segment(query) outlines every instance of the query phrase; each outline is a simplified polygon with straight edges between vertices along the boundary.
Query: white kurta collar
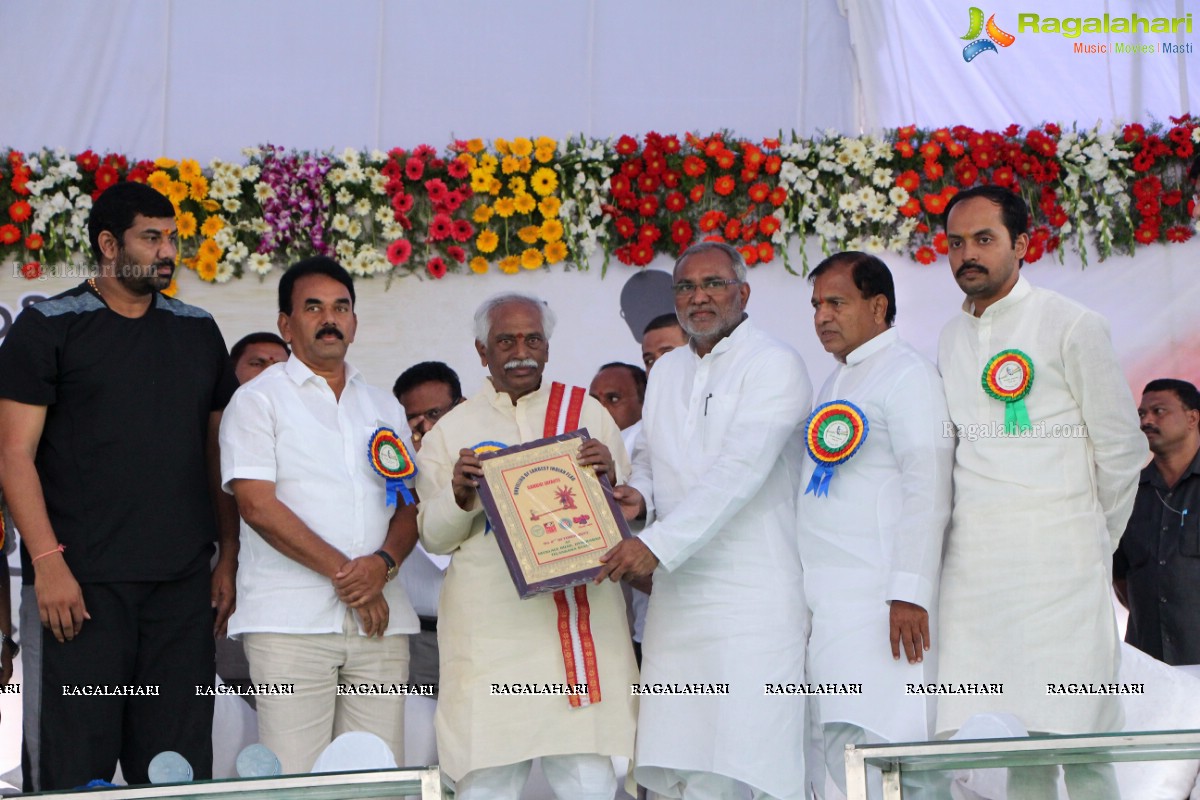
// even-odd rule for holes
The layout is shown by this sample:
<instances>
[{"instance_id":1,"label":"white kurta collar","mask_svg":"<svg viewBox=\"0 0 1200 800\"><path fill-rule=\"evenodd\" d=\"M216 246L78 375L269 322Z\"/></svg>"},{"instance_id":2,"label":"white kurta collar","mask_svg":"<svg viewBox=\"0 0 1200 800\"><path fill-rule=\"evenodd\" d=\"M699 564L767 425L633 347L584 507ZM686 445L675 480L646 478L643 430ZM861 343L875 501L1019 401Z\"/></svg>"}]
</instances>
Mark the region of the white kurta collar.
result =
<instances>
[{"instance_id":1,"label":"white kurta collar","mask_svg":"<svg viewBox=\"0 0 1200 800\"><path fill-rule=\"evenodd\" d=\"M886 330L861 345L847 355L845 363L849 366L853 366L862 362L871 356L885 349L895 343L898 339L898 334L893 326Z\"/></svg>"},{"instance_id":2,"label":"white kurta collar","mask_svg":"<svg viewBox=\"0 0 1200 800\"><path fill-rule=\"evenodd\" d=\"M980 319L989 315L999 313L1008 307L1016 304L1032 293L1032 285L1025 279L1023 275L1019 275L1016 283L1007 295L988 306L980 317L976 318L974 314L974 303L969 298L964 301L962 308L964 312L974 319Z\"/></svg>"},{"instance_id":3,"label":"white kurta collar","mask_svg":"<svg viewBox=\"0 0 1200 800\"><path fill-rule=\"evenodd\" d=\"M543 374L542 383L539 388L522 396L515 404L508 393L499 392L495 389L491 376L485 377L481 390L491 406L498 408L513 410L517 404L526 404L534 401L549 386Z\"/></svg>"}]
</instances>

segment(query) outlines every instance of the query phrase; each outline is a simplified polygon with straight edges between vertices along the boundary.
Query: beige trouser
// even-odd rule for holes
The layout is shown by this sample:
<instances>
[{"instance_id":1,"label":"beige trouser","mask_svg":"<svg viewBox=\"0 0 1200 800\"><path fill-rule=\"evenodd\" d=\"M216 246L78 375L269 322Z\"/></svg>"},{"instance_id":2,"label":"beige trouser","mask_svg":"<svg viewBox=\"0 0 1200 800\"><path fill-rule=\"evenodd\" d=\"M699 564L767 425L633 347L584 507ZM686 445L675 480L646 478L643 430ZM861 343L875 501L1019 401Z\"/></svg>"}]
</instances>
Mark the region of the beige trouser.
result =
<instances>
[{"instance_id":1,"label":"beige trouser","mask_svg":"<svg viewBox=\"0 0 1200 800\"><path fill-rule=\"evenodd\" d=\"M378 735L392 749L397 765L404 766L404 694L338 694L338 685L365 684L403 685L408 681L409 643L405 634L370 639L359 634L353 612L347 609L342 634L298 634L249 633L242 635L253 684L293 684L294 695L262 694L257 697L259 740L278 756L283 774L308 773L317 757L333 739L345 732L360 731Z\"/></svg>"}]
</instances>

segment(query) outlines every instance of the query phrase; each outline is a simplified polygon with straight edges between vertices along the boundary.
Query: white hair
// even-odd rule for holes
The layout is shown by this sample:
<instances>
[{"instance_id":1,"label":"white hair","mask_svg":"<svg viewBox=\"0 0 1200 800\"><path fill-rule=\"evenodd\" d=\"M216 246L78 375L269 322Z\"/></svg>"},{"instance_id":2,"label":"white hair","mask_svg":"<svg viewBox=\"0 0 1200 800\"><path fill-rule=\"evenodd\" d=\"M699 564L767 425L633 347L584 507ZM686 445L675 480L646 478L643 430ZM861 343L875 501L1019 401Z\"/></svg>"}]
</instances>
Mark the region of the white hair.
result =
<instances>
[{"instance_id":1,"label":"white hair","mask_svg":"<svg viewBox=\"0 0 1200 800\"><path fill-rule=\"evenodd\" d=\"M498 307L511 303L523 303L534 307L540 312L542 327L547 340L551 338L556 322L556 316L547 303L535 295L517 292L505 292L488 297L477 309L474 315L475 340L485 344L489 338L492 322L492 314Z\"/></svg>"}]
</instances>

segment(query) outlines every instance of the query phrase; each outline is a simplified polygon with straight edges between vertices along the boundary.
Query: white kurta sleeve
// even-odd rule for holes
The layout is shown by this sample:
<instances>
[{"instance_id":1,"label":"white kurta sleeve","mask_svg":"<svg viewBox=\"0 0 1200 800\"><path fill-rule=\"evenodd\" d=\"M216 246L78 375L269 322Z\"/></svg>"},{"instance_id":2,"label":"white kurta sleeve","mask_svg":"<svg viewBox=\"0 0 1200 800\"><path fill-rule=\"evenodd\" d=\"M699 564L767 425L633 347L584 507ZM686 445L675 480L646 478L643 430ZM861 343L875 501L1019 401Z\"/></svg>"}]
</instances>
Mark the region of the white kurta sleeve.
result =
<instances>
[{"instance_id":1,"label":"white kurta sleeve","mask_svg":"<svg viewBox=\"0 0 1200 800\"><path fill-rule=\"evenodd\" d=\"M771 470L779 468L781 452L811 410L812 386L800 357L781 347L747 355L756 362L749 368L744 383L736 388L738 405L721 440L716 456L674 509L641 532L640 538L658 558L662 567L670 571L681 565L725 526L759 491Z\"/></svg>"},{"instance_id":2,"label":"white kurta sleeve","mask_svg":"<svg viewBox=\"0 0 1200 800\"><path fill-rule=\"evenodd\" d=\"M1097 314L1089 312L1082 315L1068 332L1064 345L1064 362L1065 378L1072 396L1079 405L1091 445L1098 500L1105 517L1113 552L1118 545L1132 511L1141 470L1149 459L1148 443L1138 424L1136 407L1113 347L1107 322Z\"/></svg>"},{"instance_id":3,"label":"white kurta sleeve","mask_svg":"<svg viewBox=\"0 0 1200 800\"><path fill-rule=\"evenodd\" d=\"M643 524L648 526L654 522L655 515L653 497L653 479L649 454L646 444L646 436L644 428L635 441L630 455L631 467L631 475L627 483L642 495L646 506L646 517Z\"/></svg>"},{"instance_id":4,"label":"white kurta sleeve","mask_svg":"<svg viewBox=\"0 0 1200 800\"><path fill-rule=\"evenodd\" d=\"M902 506L896 525L886 599L907 601L930 611L936 598L944 535L950 518L955 438L946 435L944 423L949 418L942 382L931 365L928 370L915 367L907 371L891 389L886 404L886 422L894 458L899 469Z\"/></svg>"},{"instance_id":5,"label":"white kurta sleeve","mask_svg":"<svg viewBox=\"0 0 1200 800\"><path fill-rule=\"evenodd\" d=\"M445 438L436 426L423 438L422 447L417 456L418 470L416 485L420 500L418 510L418 527L421 544L431 554L451 554L469 536L476 517L482 513L482 506L476 496L470 510L465 511L459 507L454 497L451 482L454 466L458 459L458 451L450 452Z\"/></svg>"}]
</instances>

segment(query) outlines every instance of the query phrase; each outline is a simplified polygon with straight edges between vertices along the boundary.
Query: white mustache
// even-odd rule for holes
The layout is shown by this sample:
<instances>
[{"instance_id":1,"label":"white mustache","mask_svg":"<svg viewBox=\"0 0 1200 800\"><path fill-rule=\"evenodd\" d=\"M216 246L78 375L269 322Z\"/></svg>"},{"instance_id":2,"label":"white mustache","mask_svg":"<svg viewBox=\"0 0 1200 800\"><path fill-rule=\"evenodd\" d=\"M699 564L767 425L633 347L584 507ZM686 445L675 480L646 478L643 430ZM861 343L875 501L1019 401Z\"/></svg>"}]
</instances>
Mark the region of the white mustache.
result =
<instances>
[{"instance_id":1,"label":"white mustache","mask_svg":"<svg viewBox=\"0 0 1200 800\"><path fill-rule=\"evenodd\" d=\"M533 358L528 358L526 359L514 359L509 361L504 364L504 370L510 370L524 368L536 369L538 367L538 363Z\"/></svg>"}]
</instances>

